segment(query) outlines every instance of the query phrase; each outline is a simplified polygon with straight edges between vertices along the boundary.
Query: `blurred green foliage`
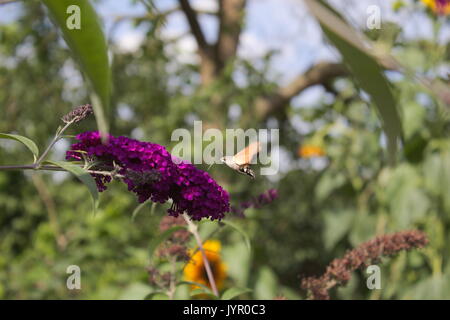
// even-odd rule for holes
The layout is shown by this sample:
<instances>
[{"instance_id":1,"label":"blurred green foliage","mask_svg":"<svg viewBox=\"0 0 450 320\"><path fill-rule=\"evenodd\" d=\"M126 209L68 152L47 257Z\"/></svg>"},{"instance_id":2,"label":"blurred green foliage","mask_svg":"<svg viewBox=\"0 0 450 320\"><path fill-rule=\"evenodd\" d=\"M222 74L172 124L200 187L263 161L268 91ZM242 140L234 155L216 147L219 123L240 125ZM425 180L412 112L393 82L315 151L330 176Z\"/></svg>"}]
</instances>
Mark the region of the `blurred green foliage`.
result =
<instances>
[{"instance_id":1,"label":"blurred green foliage","mask_svg":"<svg viewBox=\"0 0 450 320\"><path fill-rule=\"evenodd\" d=\"M306 298L300 287L300 277L321 274L332 259L343 255L345 251L379 234L414 228L425 230L431 243L423 250L400 255L382 263L382 290L367 290L364 270L356 273L348 285L332 293L333 298L350 299L450 299L450 123L448 107L411 79L399 74L388 74L392 79L404 130L404 138L395 168L387 165L385 140L376 112L351 79L341 79L334 83L332 100L329 93L312 106L289 108L286 116L275 120L281 132L280 146L287 156L279 180L259 177L257 184L220 166L213 166L209 172L230 192L232 204L237 204L272 188L278 188L279 198L267 207L247 210L245 220L230 213L228 219L247 232L251 242L249 251L242 235L231 227L220 227L214 222L200 225L202 236L221 228L214 236L222 241L224 260L228 266L227 288L234 286L253 290L240 297L270 300L279 294L291 299ZM133 221L132 214L138 203L122 183L113 182L101 195L98 213L93 216L88 190L69 174L1 171L0 179L0 298L7 299L116 299L143 298L156 289L149 286L146 268L150 263L148 245L158 232L158 224L168 206L158 204L153 211L147 203ZM136 52L124 52L111 45L113 83L112 110L110 117L110 131L115 135L132 135L171 147L170 135L175 128L191 127L193 118L209 121L220 118L224 127L267 127L267 122L258 122L249 111L254 99L277 86L268 78L273 52L259 62L264 68L256 68L252 62L237 59L211 87L199 88L198 65L178 63L165 49L166 43L158 34L158 23L147 22L147 37ZM0 27L0 132L20 134L32 138L42 151L53 135L61 117L74 106L88 102L89 95L80 73L41 5L33 2L23 4L20 19ZM405 40L398 26L391 25L369 35L377 44L392 48L397 58L415 71L438 77L437 70L448 65L448 48L434 39ZM0 165L29 163L30 155L20 143L0 140ZM321 167L318 159L298 159L297 148L307 142L319 143L326 153ZM81 267L81 290L68 290L66 268L74 264ZM91 118L70 128L68 135L96 129L95 119ZM313 130L301 135L295 128L295 118L311 123ZM245 76L246 86L237 87L231 77L237 68ZM51 156L62 160L69 142L58 144ZM229 106L234 104L241 106L241 117L228 117ZM180 286L175 297L188 298L188 286ZM212 113L211 101L219 93L223 97ZM121 116L125 109L131 116Z\"/></svg>"}]
</instances>

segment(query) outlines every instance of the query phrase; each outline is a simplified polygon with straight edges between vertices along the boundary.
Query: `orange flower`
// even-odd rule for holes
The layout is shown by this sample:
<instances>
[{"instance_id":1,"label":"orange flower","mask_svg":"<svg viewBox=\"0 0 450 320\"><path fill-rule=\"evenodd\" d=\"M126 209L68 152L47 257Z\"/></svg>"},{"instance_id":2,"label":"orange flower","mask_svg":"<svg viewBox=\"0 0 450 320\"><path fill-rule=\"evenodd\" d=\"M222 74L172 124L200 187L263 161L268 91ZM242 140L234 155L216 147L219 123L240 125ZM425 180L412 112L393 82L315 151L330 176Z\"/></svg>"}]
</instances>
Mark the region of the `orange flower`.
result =
<instances>
[{"instance_id":1,"label":"orange flower","mask_svg":"<svg viewBox=\"0 0 450 320\"><path fill-rule=\"evenodd\" d=\"M450 0L421 0L422 4L423 3L435 13L439 15L449 15L450 13Z\"/></svg>"},{"instance_id":2,"label":"orange flower","mask_svg":"<svg viewBox=\"0 0 450 320\"><path fill-rule=\"evenodd\" d=\"M216 285L219 290L223 287L223 283L227 276L226 269L226 265L222 261L220 254L221 244L218 240L208 240L203 245L207 258L211 268ZM203 261L202 254L198 249L194 254L194 250L190 250L189 254L190 256L190 260L184 269L184 276L185 280L202 284L211 288ZM195 289L199 287L193 286L192 289Z\"/></svg>"},{"instance_id":3,"label":"orange flower","mask_svg":"<svg viewBox=\"0 0 450 320\"><path fill-rule=\"evenodd\" d=\"M298 155L303 158L307 158L324 156L325 154L324 150L320 147L315 145L302 145L298 150Z\"/></svg>"}]
</instances>

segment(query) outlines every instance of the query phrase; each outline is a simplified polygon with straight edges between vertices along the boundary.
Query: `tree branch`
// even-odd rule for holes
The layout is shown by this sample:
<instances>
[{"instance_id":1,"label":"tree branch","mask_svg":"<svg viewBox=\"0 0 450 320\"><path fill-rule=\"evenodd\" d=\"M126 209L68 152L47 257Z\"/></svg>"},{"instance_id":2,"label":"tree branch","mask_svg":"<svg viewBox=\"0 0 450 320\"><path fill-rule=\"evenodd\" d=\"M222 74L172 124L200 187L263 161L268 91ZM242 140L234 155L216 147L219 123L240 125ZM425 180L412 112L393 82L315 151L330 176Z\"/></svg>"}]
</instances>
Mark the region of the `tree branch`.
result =
<instances>
[{"instance_id":1,"label":"tree branch","mask_svg":"<svg viewBox=\"0 0 450 320\"><path fill-rule=\"evenodd\" d=\"M263 120L273 114L283 110L289 103L291 99L307 88L315 85L322 84L326 85L330 81L341 76L347 76L349 73L345 67L339 63L321 62L312 66L304 73L295 78L292 82L270 94L258 98L255 102L255 109L258 119Z\"/></svg>"},{"instance_id":2,"label":"tree branch","mask_svg":"<svg viewBox=\"0 0 450 320\"><path fill-rule=\"evenodd\" d=\"M195 10L193 10L188 0L179 0L180 6L186 17L192 34L196 40L198 48L198 52L201 60L200 63L200 74L202 81L202 85L205 86L211 83L216 77L218 70L218 66L216 56L212 46L208 44L201 28L199 22L197 18L197 14Z\"/></svg>"},{"instance_id":3,"label":"tree branch","mask_svg":"<svg viewBox=\"0 0 450 320\"><path fill-rule=\"evenodd\" d=\"M229 59L235 57L239 41L244 14L244 11L246 0L219 0L219 29L218 40L216 45L217 55L221 67L223 67Z\"/></svg>"},{"instance_id":4,"label":"tree branch","mask_svg":"<svg viewBox=\"0 0 450 320\"><path fill-rule=\"evenodd\" d=\"M209 46L207 42L203 32L198 21L197 14L193 9L190 4L188 0L179 0L180 6L185 15L189 25L192 33L194 37L195 38L200 51L207 50L208 46Z\"/></svg>"},{"instance_id":5,"label":"tree branch","mask_svg":"<svg viewBox=\"0 0 450 320\"><path fill-rule=\"evenodd\" d=\"M179 7L175 7L162 12L148 12L144 14L136 15L137 14L132 14L116 15L112 17L114 22L118 22L124 20L145 20L154 19L160 17L167 17L167 16L176 12L181 9Z\"/></svg>"},{"instance_id":6,"label":"tree branch","mask_svg":"<svg viewBox=\"0 0 450 320\"><path fill-rule=\"evenodd\" d=\"M20 1L18 0L0 0L0 5L12 3Z\"/></svg>"},{"instance_id":7,"label":"tree branch","mask_svg":"<svg viewBox=\"0 0 450 320\"><path fill-rule=\"evenodd\" d=\"M144 14L138 14L140 15L132 14L116 15L112 17L114 21L115 22L123 20L142 20L153 19L159 17L166 17L174 13L178 12L182 10L180 6L176 6L172 8L165 11L159 12L148 12ZM216 11L193 9L196 13L197 14L202 15L206 15L217 16L218 14ZM3 0L0 0L0 4L1 2ZM14 0L17 1L19 0Z\"/></svg>"}]
</instances>

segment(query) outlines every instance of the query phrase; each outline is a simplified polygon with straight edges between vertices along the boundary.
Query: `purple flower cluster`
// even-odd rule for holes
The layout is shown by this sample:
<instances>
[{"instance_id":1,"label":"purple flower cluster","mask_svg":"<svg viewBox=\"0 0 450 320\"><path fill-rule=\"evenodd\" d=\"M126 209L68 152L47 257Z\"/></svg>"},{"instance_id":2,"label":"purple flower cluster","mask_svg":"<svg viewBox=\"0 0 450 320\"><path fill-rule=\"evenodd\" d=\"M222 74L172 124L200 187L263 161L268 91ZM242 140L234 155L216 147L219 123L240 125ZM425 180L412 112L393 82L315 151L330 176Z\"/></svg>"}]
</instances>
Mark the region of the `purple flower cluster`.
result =
<instances>
[{"instance_id":1,"label":"purple flower cluster","mask_svg":"<svg viewBox=\"0 0 450 320\"><path fill-rule=\"evenodd\" d=\"M239 216L244 217L244 212L245 210L250 208L254 208L258 209L265 205L269 204L275 200L278 196L278 191L275 189L270 189L265 192L261 194L257 197L252 198L251 200L245 201L241 203L237 206L232 206L231 211L235 213Z\"/></svg>"},{"instance_id":2,"label":"purple flower cluster","mask_svg":"<svg viewBox=\"0 0 450 320\"><path fill-rule=\"evenodd\" d=\"M150 199L154 202L165 203L169 198L173 200L172 206L168 211L169 215L176 216L185 212L195 221L208 216L211 220L223 218L225 212L229 211L229 194L211 178L208 173L198 169L189 163L181 162L174 162L170 153L161 145L136 140L121 136L117 137L109 135L106 143L102 143L99 132L83 132L76 137L79 142L72 145L66 156L66 160L81 160L83 156L98 162L93 169L98 170L113 171L123 176L123 180L128 186L128 190L137 194L139 203ZM106 190L106 183L111 182L111 176L92 174L100 191Z\"/></svg>"},{"instance_id":3,"label":"purple flower cluster","mask_svg":"<svg viewBox=\"0 0 450 320\"><path fill-rule=\"evenodd\" d=\"M229 196L227 192L212 179L208 173L198 169L190 163L182 162L177 166L179 175L176 180L176 185L171 196L174 204L169 210L169 214L176 217L185 211L195 220L199 220L203 217L211 217L220 219L224 217L224 213L229 211Z\"/></svg>"}]
</instances>

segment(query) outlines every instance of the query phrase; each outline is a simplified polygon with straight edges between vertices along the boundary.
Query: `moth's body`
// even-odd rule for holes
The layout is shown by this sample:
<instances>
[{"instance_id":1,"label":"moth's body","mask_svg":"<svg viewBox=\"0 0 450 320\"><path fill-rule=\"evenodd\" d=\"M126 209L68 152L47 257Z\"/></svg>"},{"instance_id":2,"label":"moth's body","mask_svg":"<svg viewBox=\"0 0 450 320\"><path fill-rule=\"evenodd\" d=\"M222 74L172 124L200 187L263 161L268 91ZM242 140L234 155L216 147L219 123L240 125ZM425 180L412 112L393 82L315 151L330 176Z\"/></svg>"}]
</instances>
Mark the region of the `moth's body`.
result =
<instances>
[{"instance_id":1,"label":"moth's body","mask_svg":"<svg viewBox=\"0 0 450 320\"><path fill-rule=\"evenodd\" d=\"M253 178L255 177L254 172L250 169L249 165L239 165L234 162L234 156L226 156L221 158L221 161L232 169L242 174L248 175Z\"/></svg>"},{"instance_id":2,"label":"moth's body","mask_svg":"<svg viewBox=\"0 0 450 320\"><path fill-rule=\"evenodd\" d=\"M223 163L239 173L250 176L251 178L255 178L255 175L250 166L251 161L255 155L256 156L260 149L260 142L254 142L233 156L225 156L220 159Z\"/></svg>"}]
</instances>

